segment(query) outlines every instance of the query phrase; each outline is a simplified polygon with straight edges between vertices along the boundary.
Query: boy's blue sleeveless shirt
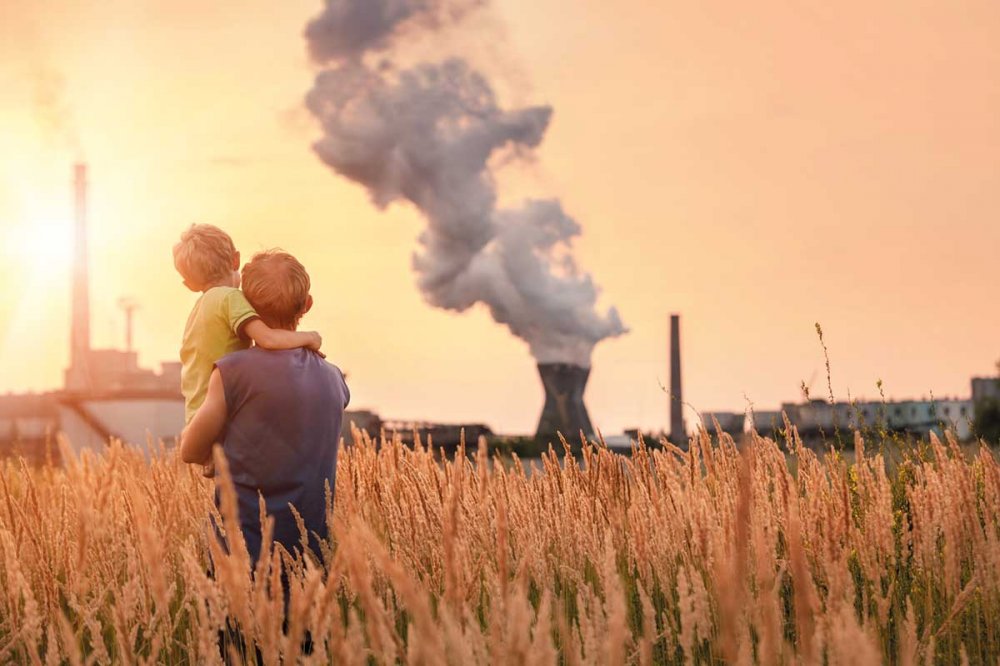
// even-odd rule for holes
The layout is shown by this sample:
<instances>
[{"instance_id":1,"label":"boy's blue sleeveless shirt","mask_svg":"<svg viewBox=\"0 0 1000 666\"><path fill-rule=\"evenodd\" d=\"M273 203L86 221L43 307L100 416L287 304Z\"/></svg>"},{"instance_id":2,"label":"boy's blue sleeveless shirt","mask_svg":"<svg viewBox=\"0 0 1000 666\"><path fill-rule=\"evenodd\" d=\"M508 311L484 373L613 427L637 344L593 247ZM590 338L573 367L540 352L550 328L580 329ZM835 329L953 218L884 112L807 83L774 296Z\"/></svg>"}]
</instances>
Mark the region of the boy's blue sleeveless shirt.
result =
<instances>
[{"instance_id":1,"label":"boy's blue sleeveless shirt","mask_svg":"<svg viewBox=\"0 0 1000 666\"><path fill-rule=\"evenodd\" d=\"M344 410L349 402L350 394L341 371L307 349L272 351L252 348L227 355L216 363L222 377L227 408L227 424L222 444L239 501L240 523L252 560L257 561L262 547L258 492L264 497L267 513L275 518L274 541L292 552L300 545L300 534L289 504L299 512L310 535L310 547L318 554L318 543L313 531L321 538L327 538L326 489L328 485L332 497L335 484L337 455Z\"/></svg>"}]
</instances>

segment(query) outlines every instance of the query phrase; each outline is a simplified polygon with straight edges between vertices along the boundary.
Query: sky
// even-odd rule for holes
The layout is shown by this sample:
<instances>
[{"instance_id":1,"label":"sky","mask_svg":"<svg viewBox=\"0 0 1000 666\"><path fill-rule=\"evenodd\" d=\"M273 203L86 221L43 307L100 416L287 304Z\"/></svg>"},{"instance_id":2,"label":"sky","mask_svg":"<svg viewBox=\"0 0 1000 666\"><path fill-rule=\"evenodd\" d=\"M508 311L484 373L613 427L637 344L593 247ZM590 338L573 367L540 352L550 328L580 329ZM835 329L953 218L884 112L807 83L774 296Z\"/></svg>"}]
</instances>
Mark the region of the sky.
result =
<instances>
[{"instance_id":1,"label":"sky","mask_svg":"<svg viewBox=\"0 0 1000 666\"><path fill-rule=\"evenodd\" d=\"M824 355L814 324L822 324L836 399L877 397L880 378L888 398L968 396L970 376L993 373L1000 351L997 264L1000 230L1000 6L996 2L669 2L574 0L493 0L487 12L470 18L449 42L490 73L507 104L552 104L552 123L534 162L505 166L499 177L501 199L556 195L584 229L574 246L578 262L602 288L599 305L615 305L631 332L597 345L586 399L594 425L607 433L667 426L668 314L681 313L685 401L701 412L763 410L801 399L803 381L815 396L829 396ZM0 392L58 388L69 353L70 172L73 161L86 158L91 174L92 338L97 347L124 345L123 295L136 299L135 339L145 366L176 358L184 322L194 300L172 267L170 249L183 229L195 222L215 223L230 232L245 259L261 248L282 247L297 256L311 273L316 305L301 326L322 332L328 357L347 372L355 407L373 408L385 418L486 423L501 433L532 432L542 407L543 393L529 349L479 307L460 314L428 307L416 287L410 261L423 223L417 211L401 203L379 211L362 189L323 166L309 146L320 134L302 103L314 76L301 31L322 6L318 0L199 2L191 0L5 0L0 5Z\"/></svg>"}]
</instances>

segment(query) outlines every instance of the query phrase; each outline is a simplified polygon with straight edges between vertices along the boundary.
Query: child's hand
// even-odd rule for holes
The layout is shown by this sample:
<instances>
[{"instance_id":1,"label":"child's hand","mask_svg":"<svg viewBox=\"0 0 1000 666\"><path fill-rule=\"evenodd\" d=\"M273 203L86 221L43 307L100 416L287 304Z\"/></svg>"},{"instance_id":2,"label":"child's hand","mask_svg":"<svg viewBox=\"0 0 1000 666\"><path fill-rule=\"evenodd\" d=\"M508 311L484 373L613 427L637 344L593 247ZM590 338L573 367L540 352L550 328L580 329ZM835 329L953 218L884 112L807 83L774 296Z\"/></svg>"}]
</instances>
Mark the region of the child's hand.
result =
<instances>
[{"instance_id":1,"label":"child's hand","mask_svg":"<svg viewBox=\"0 0 1000 666\"><path fill-rule=\"evenodd\" d=\"M215 464L213 460L208 463L204 465L203 464L202 475L205 478L214 478L216 474Z\"/></svg>"},{"instance_id":2,"label":"child's hand","mask_svg":"<svg viewBox=\"0 0 1000 666\"><path fill-rule=\"evenodd\" d=\"M307 333L310 337L309 343L305 347L315 352L321 356L321 358L326 358L326 355L320 351L322 344L322 337L318 332L312 331Z\"/></svg>"}]
</instances>

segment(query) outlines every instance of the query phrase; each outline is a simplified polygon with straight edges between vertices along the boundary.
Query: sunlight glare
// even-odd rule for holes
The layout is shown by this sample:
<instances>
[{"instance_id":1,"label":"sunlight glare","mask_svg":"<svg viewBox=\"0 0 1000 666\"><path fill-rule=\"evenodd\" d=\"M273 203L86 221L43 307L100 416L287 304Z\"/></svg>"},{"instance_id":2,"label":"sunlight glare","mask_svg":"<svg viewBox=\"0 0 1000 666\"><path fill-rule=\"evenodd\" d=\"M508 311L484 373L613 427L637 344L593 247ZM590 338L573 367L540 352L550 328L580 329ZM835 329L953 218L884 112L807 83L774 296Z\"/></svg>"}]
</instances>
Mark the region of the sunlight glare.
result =
<instances>
[{"instance_id":1,"label":"sunlight glare","mask_svg":"<svg viewBox=\"0 0 1000 666\"><path fill-rule=\"evenodd\" d=\"M27 215L3 232L3 253L8 261L14 264L23 275L41 279L45 282L57 277L61 278L69 273L73 247L72 224L65 216L55 215L45 211L33 212L32 216Z\"/></svg>"}]
</instances>

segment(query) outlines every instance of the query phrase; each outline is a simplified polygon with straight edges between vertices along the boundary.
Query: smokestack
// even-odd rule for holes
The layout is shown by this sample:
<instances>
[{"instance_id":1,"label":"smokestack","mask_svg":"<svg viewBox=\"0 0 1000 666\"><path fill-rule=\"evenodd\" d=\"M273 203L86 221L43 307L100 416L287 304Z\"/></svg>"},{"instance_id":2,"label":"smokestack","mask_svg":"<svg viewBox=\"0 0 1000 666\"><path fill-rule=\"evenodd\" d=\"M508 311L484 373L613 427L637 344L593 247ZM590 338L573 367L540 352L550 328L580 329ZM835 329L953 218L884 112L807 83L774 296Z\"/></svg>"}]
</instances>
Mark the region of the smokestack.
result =
<instances>
[{"instance_id":1,"label":"smokestack","mask_svg":"<svg viewBox=\"0 0 1000 666\"><path fill-rule=\"evenodd\" d=\"M72 295L71 353L70 364L66 382L68 389L86 389L89 385L89 372L87 367L90 349L89 290L87 240L87 166L83 163L76 163L74 167L75 219L74 255Z\"/></svg>"},{"instance_id":2,"label":"smokestack","mask_svg":"<svg viewBox=\"0 0 1000 666\"><path fill-rule=\"evenodd\" d=\"M133 351L133 323L134 313L140 305L131 298L127 297L121 297L118 302L118 306L124 311L126 318L126 331L125 335L126 345L126 351L129 352Z\"/></svg>"},{"instance_id":3,"label":"smokestack","mask_svg":"<svg viewBox=\"0 0 1000 666\"><path fill-rule=\"evenodd\" d=\"M671 314L670 319L670 402L670 440L675 444L680 444L687 441L683 415L683 403L681 373L679 314Z\"/></svg>"},{"instance_id":4,"label":"smokestack","mask_svg":"<svg viewBox=\"0 0 1000 666\"><path fill-rule=\"evenodd\" d=\"M536 434L537 439L554 439L557 433L561 433L568 441L574 441L581 431L589 438L595 434L583 400L583 395L590 372L590 368L564 363L539 363L538 368L545 391L545 402Z\"/></svg>"}]
</instances>

